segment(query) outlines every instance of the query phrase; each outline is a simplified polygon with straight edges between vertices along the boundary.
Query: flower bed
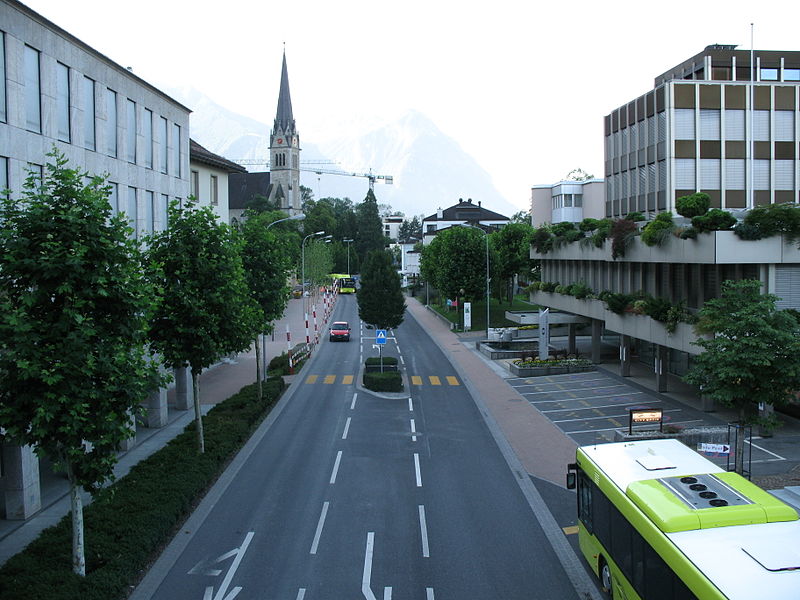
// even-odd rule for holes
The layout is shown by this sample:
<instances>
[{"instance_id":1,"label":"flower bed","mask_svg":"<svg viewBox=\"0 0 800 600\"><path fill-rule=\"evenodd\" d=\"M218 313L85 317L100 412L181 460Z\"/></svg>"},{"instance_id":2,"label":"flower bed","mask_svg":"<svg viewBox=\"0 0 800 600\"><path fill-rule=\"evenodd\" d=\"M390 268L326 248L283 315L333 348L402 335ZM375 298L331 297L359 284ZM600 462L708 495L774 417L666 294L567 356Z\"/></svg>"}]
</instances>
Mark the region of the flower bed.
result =
<instances>
[{"instance_id":1,"label":"flower bed","mask_svg":"<svg viewBox=\"0 0 800 600\"><path fill-rule=\"evenodd\" d=\"M592 371L596 368L592 362L586 359L576 358L567 359L529 360L515 360L509 363L509 369L515 375L521 377L525 377L551 375Z\"/></svg>"}]
</instances>

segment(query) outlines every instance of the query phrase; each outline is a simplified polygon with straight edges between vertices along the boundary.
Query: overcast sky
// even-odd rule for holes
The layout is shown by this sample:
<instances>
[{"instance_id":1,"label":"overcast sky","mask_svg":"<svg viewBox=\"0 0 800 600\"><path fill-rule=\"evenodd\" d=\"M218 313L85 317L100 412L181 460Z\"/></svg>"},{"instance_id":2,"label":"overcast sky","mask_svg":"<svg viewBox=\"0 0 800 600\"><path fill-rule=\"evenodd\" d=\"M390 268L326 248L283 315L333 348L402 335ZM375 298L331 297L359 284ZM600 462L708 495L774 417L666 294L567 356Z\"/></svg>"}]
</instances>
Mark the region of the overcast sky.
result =
<instances>
[{"instance_id":1,"label":"overcast sky","mask_svg":"<svg viewBox=\"0 0 800 600\"><path fill-rule=\"evenodd\" d=\"M556 182L575 166L602 177L604 115L652 88L653 78L713 43L738 44L741 49L750 49L750 22L755 23L755 49L800 50L797 28L800 6L791 0L632 2L501 0L489 2L438 0L369 1L291 0L287 2L150 0L111 2L104 0L26 0L33 9L154 85L191 85L229 109L269 124L274 120L283 47L285 42L294 112L303 141L311 142L340 123L369 116L392 118L411 108L426 114L491 174L498 190L515 206L528 209L531 185ZM381 165L352 166L360 168L381 172Z\"/></svg>"}]
</instances>

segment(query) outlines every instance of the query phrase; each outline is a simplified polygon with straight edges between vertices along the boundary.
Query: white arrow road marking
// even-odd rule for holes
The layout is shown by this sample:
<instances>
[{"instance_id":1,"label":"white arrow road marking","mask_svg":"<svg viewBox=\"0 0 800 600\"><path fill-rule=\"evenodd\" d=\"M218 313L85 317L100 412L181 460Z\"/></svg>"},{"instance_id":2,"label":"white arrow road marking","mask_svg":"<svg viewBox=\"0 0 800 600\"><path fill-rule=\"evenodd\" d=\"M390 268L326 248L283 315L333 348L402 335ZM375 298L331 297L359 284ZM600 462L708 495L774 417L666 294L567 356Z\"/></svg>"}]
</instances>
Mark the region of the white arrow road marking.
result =
<instances>
[{"instance_id":1,"label":"white arrow road marking","mask_svg":"<svg viewBox=\"0 0 800 600\"><path fill-rule=\"evenodd\" d=\"M200 574L210 576L217 576L221 574L223 570L210 568L213 565L224 561L236 555L239 549L234 549L212 560L208 559L199 561L187 574L195 575Z\"/></svg>"},{"instance_id":2,"label":"white arrow road marking","mask_svg":"<svg viewBox=\"0 0 800 600\"><path fill-rule=\"evenodd\" d=\"M372 562L374 546L374 532L368 532L367 537L365 557L362 581L362 592L366 600L377 600L371 589L371 578Z\"/></svg>"},{"instance_id":3,"label":"white arrow road marking","mask_svg":"<svg viewBox=\"0 0 800 600\"><path fill-rule=\"evenodd\" d=\"M241 562L254 535L254 532L248 532L240 548L234 550L235 557L216 595L212 599L213 589L212 585L206 588L204 596L204 600L233 600L238 594L242 588L238 586L232 589L230 593L227 593L233 577ZM232 555L229 551L228 555Z\"/></svg>"},{"instance_id":4,"label":"white arrow road marking","mask_svg":"<svg viewBox=\"0 0 800 600\"><path fill-rule=\"evenodd\" d=\"M324 525L329 506L329 502L325 501L323 505L322 511L320 516L310 552L310 554L314 555L316 554Z\"/></svg>"}]
</instances>

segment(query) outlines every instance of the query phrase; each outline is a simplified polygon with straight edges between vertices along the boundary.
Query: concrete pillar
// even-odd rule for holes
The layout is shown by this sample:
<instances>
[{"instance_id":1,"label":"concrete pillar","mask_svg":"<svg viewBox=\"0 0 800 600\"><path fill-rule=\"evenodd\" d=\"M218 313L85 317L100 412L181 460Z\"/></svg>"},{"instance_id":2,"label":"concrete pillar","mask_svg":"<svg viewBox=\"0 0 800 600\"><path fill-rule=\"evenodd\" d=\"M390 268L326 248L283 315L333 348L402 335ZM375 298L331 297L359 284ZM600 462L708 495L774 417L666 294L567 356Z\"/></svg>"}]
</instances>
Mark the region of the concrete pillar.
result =
<instances>
[{"instance_id":1,"label":"concrete pillar","mask_svg":"<svg viewBox=\"0 0 800 600\"><path fill-rule=\"evenodd\" d=\"M160 388L148 396L146 412L146 426L149 428L160 428L166 426L168 422L167 390L164 388Z\"/></svg>"},{"instance_id":2,"label":"concrete pillar","mask_svg":"<svg viewBox=\"0 0 800 600\"><path fill-rule=\"evenodd\" d=\"M41 509L41 490L39 472L39 460L31 446L24 446L4 445L2 449L5 484L5 519L10 520L25 520Z\"/></svg>"},{"instance_id":3,"label":"concrete pillar","mask_svg":"<svg viewBox=\"0 0 800 600\"><path fill-rule=\"evenodd\" d=\"M701 392L700 398L701 408L702 412L714 412L715 408L713 399L706 395L702 394L702 389Z\"/></svg>"},{"instance_id":4,"label":"concrete pillar","mask_svg":"<svg viewBox=\"0 0 800 600\"><path fill-rule=\"evenodd\" d=\"M576 334L577 324L573 323L568 323L568 343L567 348L568 354L574 355L576 352Z\"/></svg>"},{"instance_id":5,"label":"concrete pillar","mask_svg":"<svg viewBox=\"0 0 800 600\"><path fill-rule=\"evenodd\" d=\"M119 447L119 450L123 452L131 450L136 444L136 420L135 416L132 411L128 413L130 427L131 427L134 432L133 435L122 442Z\"/></svg>"},{"instance_id":6,"label":"concrete pillar","mask_svg":"<svg viewBox=\"0 0 800 600\"><path fill-rule=\"evenodd\" d=\"M630 377L631 363L631 337L627 335L620 335L620 375L624 377Z\"/></svg>"},{"instance_id":7,"label":"concrete pillar","mask_svg":"<svg viewBox=\"0 0 800 600\"><path fill-rule=\"evenodd\" d=\"M191 372L190 368L186 367L182 367L174 370L175 384L175 408L179 410L188 410L192 405L192 393L193 395Z\"/></svg>"},{"instance_id":8,"label":"concrete pillar","mask_svg":"<svg viewBox=\"0 0 800 600\"><path fill-rule=\"evenodd\" d=\"M601 361L601 355L602 333L604 322L597 319L592 319L591 340L591 361L598 365Z\"/></svg>"},{"instance_id":9,"label":"concrete pillar","mask_svg":"<svg viewBox=\"0 0 800 600\"><path fill-rule=\"evenodd\" d=\"M656 345L654 370L656 379L656 392L665 392L668 390L667 381L668 355L668 348L660 345Z\"/></svg>"}]
</instances>

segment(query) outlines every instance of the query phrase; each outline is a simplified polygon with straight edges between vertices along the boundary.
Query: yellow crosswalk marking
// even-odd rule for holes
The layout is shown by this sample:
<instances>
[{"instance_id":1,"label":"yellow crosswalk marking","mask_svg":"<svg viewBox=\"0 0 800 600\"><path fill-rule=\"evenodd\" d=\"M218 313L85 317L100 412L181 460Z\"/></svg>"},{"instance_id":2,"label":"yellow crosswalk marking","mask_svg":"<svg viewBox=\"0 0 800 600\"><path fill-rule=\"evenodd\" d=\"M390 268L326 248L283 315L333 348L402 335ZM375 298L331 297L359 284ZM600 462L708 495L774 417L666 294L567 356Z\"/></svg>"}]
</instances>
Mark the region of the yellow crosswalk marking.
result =
<instances>
[{"instance_id":1,"label":"yellow crosswalk marking","mask_svg":"<svg viewBox=\"0 0 800 600\"><path fill-rule=\"evenodd\" d=\"M311 384L317 383L316 382L318 378L318 375L309 375L306 380L306 383Z\"/></svg>"},{"instance_id":2,"label":"yellow crosswalk marking","mask_svg":"<svg viewBox=\"0 0 800 600\"><path fill-rule=\"evenodd\" d=\"M323 381L324 384L331 384L335 383L336 379L336 375L326 375Z\"/></svg>"},{"instance_id":3,"label":"yellow crosswalk marking","mask_svg":"<svg viewBox=\"0 0 800 600\"><path fill-rule=\"evenodd\" d=\"M448 383L452 386L456 386L460 385L460 384L457 378L453 376L447 376L446 378Z\"/></svg>"},{"instance_id":4,"label":"yellow crosswalk marking","mask_svg":"<svg viewBox=\"0 0 800 600\"><path fill-rule=\"evenodd\" d=\"M345 375L344 374L342 383L346 385L352 384L353 382L354 376L352 375Z\"/></svg>"},{"instance_id":5,"label":"yellow crosswalk marking","mask_svg":"<svg viewBox=\"0 0 800 600\"><path fill-rule=\"evenodd\" d=\"M417 375L412 375L414 376L411 376L412 385L421 385L423 384L422 377Z\"/></svg>"},{"instance_id":6,"label":"yellow crosswalk marking","mask_svg":"<svg viewBox=\"0 0 800 600\"><path fill-rule=\"evenodd\" d=\"M564 531L565 535L573 535L578 533L578 526L576 525L577 526L573 526L563 527L562 530Z\"/></svg>"},{"instance_id":7,"label":"yellow crosswalk marking","mask_svg":"<svg viewBox=\"0 0 800 600\"><path fill-rule=\"evenodd\" d=\"M440 377L431 375L429 378L430 384L436 386L441 385Z\"/></svg>"}]
</instances>

